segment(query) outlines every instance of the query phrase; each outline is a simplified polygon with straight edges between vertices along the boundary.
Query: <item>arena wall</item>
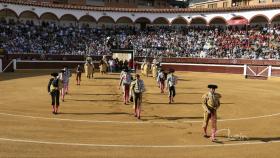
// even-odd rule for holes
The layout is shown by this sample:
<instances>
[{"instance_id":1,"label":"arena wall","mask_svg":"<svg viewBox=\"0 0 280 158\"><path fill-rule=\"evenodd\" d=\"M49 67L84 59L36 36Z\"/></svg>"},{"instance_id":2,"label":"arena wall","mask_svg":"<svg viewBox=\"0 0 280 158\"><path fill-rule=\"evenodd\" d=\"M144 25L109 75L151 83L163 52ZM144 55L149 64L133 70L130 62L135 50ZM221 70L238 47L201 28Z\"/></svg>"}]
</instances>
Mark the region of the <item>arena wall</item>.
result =
<instances>
[{"instance_id":1,"label":"arena wall","mask_svg":"<svg viewBox=\"0 0 280 158\"><path fill-rule=\"evenodd\" d=\"M162 62L167 63L186 63L205 64L216 64L235 65L245 65L245 64L249 65L268 66L268 65L275 66L280 66L280 60L261 60L243 59L221 59L203 58L164 58L163 57ZM137 57L134 59L137 61L142 61L145 59L146 59L151 62L152 62L153 58Z\"/></svg>"},{"instance_id":2,"label":"arena wall","mask_svg":"<svg viewBox=\"0 0 280 158\"><path fill-rule=\"evenodd\" d=\"M280 67L272 67L271 76L278 77L280 77Z\"/></svg>"},{"instance_id":3,"label":"arena wall","mask_svg":"<svg viewBox=\"0 0 280 158\"><path fill-rule=\"evenodd\" d=\"M260 60L238 59L216 59L194 58L162 58L162 65L164 69L174 68L177 71L183 71L206 72L221 73L240 74L244 74L244 65L265 66L272 66L271 76L280 76L280 61L276 60ZM38 54L7 54L5 59L7 59L3 61L3 68L13 59L17 59L17 69L60 69L66 66L70 66L68 67L73 68L80 64L84 64L85 56L79 55L46 55L42 56ZM153 58L136 57L135 60L137 63L137 67L139 70L142 60L146 59L152 63ZM95 62L95 67L98 68L98 64L102 57L103 56L91 56ZM8 71L12 71L12 67L9 67ZM108 58L112 58L109 55Z\"/></svg>"},{"instance_id":4,"label":"arena wall","mask_svg":"<svg viewBox=\"0 0 280 158\"><path fill-rule=\"evenodd\" d=\"M240 65L241 66L231 65L223 65L205 64L181 64L169 63L165 63L162 65L163 69L167 70L171 68L175 69L177 71L185 71L202 72L207 72L222 73L239 74L243 74L244 70L244 66Z\"/></svg>"},{"instance_id":5,"label":"arena wall","mask_svg":"<svg viewBox=\"0 0 280 158\"><path fill-rule=\"evenodd\" d=\"M83 65L84 65L85 62L83 61L63 61L65 62L57 61L25 61L20 61L16 63L16 69L61 69L65 66L69 66L68 67L73 69L73 68L77 67L78 64ZM94 65L96 66L99 64Z\"/></svg>"},{"instance_id":6,"label":"arena wall","mask_svg":"<svg viewBox=\"0 0 280 158\"><path fill-rule=\"evenodd\" d=\"M162 65L163 69L167 70L171 68L175 69L177 71L182 71L203 72L224 73L234 74L238 74L243 75L244 73L244 65L231 65L211 64L192 64L180 63L182 64L174 63L163 63ZM86 62L82 61L35 61L24 60L20 61L16 61L16 68L14 69L60 69L64 67L65 66L67 66L72 69L76 68L78 64L82 65ZM272 67L271 76L280 77L280 66L278 67ZM94 64L96 69L98 69L99 65L99 61L95 61ZM139 62L138 62L137 67L138 71L140 68L141 63ZM12 70L12 66L8 69L8 70Z\"/></svg>"},{"instance_id":7,"label":"arena wall","mask_svg":"<svg viewBox=\"0 0 280 158\"><path fill-rule=\"evenodd\" d=\"M206 64L214 64L235 65L242 65L246 64L249 65L268 66L268 65L275 66L280 66L280 60L262 60L242 59L220 59L200 58L163 58L162 61L164 63L185 63ZM81 55L43 55L43 56L39 54L8 54L7 56L8 60L16 59L23 60L48 60L77 61L83 61L85 60L85 56ZM151 62L155 58L135 57L135 61L141 62L145 59L146 59ZM98 61L102 59L102 56L92 56L93 60L97 60Z\"/></svg>"},{"instance_id":8,"label":"arena wall","mask_svg":"<svg viewBox=\"0 0 280 158\"><path fill-rule=\"evenodd\" d=\"M280 66L280 60L262 60L242 59L220 59L200 58L163 58L162 61L164 63L184 63L205 64L213 64L234 65L243 65L247 64L248 65L269 66L269 65L274 66ZM87 56L79 55L50 55L30 54L7 54L7 59L10 60L14 59L23 60L52 60L58 61L56 60L63 61L84 61L86 57ZM134 60L140 62L141 62L145 59L151 62L155 58L135 57ZM102 59L102 56L92 56L93 60L94 60L98 61ZM107 57L110 58L110 56Z\"/></svg>"}]
</instances>

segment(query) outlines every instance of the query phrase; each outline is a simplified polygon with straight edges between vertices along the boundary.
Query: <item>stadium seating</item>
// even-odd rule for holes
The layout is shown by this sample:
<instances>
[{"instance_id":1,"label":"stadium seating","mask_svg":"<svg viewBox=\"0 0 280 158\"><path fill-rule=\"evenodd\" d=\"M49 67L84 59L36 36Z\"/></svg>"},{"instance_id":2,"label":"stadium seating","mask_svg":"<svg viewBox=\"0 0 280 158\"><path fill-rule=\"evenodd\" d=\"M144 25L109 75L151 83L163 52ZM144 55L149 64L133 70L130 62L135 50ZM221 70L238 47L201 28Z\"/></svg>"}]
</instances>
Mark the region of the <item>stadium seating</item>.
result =
<instances>
[{"instance_id":1,"label":"stadium seating","mask_svg":"<svg viewBox=\"0 0 280 158\"><path fill-rule=\"evenodd\" d=\"M229 58L258 59L279 59L279 26L270 27L262 26L256 26L245 29L244 27L192 27L188 26L179 28L168 26L155 26L140 30L136 28L132 27L102 28L91 28L86 26L80 27L69 26L69 27L54 25L56 24L43 23L39 26L31 23L8 23L3 20L0 24L1 42L0 47L5 49L9 53L28 53L82 55L86 54L95 55L111 55L110 49L114 48L131 49L136 49L136 56L155 57L153 56L174 57Z\"/></svg>"}]
</instances>

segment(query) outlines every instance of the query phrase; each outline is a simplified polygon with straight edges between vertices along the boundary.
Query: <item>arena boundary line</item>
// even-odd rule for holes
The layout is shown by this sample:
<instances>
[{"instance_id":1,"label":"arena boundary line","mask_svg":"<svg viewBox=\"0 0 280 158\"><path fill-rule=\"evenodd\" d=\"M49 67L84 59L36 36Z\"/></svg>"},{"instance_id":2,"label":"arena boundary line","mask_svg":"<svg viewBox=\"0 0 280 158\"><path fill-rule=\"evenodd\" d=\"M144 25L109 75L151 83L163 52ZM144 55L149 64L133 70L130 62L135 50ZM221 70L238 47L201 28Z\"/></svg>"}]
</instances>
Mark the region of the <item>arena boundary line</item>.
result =
<instances>
[{"instance_id":1,"label":"arena boundary line","mask_svg":"<svg viewBox=\"0 0 280 158\"><path fill-rule=\"evenodd\" d=\"M23 115L4 113L0 113L0 115L16 117L20 117L32 119L41 119L45 120L64 121L77 122L96 123L102 123L121 124L169 124L188 123L202 123L202 121L137 121L113 121L107 120L109 121L95 120L82 120L76 119L58 118L53 118L47 117L33 116ZM221 119L217 121L219 122L234 121L247 120L263 118L269 117L278 116L280 115L280 113L276 113L274 114L266 115L249 117L239 118L225 119Z\"/></svg>"},{"instance_id":2,"label":"arena boundary line","mask_svg":"<svg viewBox=\"0 0 280 158\"><path fill-rule=\"evenodd\" d=\"M194 66L207 66L222 67L231 67L244 68L244 65L231 65L227 64L229 65L223 64L197 64L193 63L195 64L191 63L172 63L162 62L161 65L179 65ZM142 64L144 62L135 62L138 64Z\"/></svg>"},{"instance_id":3,"label":"arena boundary line","mask_svg":"<svg viewBox=\"0 0 280 158\"><path fill-rule=\"evenodd\" d=\"M77 143L73 143L57 142L43 141L29 140L19 139L1 138L0 136L0 141L8 141L12 142L29 143L38 144L57 145L77 146L97 147L104 147L109 148L107 147L122 148L196 148L215 147L223 147L232 146L251 145L269 144L276 143L280 143L280 140L265 142L253 142L245 141L242 143L221 144L197 145L145 145L121 144L114 144L116 145L110 144L95 144Z\"/></svg>"}]
</instances>

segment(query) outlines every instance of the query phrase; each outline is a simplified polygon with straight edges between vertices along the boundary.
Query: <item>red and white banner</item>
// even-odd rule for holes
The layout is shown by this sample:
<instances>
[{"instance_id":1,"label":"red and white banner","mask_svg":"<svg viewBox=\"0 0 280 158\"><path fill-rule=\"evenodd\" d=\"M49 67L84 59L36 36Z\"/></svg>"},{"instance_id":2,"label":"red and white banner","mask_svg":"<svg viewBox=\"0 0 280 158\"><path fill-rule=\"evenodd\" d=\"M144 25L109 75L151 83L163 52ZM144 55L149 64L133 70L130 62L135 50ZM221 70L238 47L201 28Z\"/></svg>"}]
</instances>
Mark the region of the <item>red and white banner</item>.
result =
<instances>
[{"instance_id":1,"label":"red and white banner","mask_svg":"<svg viewBox=\"0 0 280 158\"><path fill-rule=\"evenodd\" d=\"M227 23L229 25L248 25L248 20L246 19L234 19L232 20L228 20Z\"/></svg>"}]
</instances>

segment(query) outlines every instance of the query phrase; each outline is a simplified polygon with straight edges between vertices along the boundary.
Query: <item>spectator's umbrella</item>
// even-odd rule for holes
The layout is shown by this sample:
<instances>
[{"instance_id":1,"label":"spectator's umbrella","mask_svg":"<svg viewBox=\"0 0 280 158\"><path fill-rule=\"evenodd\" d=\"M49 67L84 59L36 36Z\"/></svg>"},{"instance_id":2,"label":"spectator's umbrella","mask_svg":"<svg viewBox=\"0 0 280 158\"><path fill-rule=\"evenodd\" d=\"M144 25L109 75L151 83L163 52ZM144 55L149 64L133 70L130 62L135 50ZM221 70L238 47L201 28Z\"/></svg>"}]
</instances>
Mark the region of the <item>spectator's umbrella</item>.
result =
<instances>
[{"instance_id":1,"label":"spectator's umbrella","mask_svg":"<svg viewBox=\"0 0 280 158\"><path fill-rule=\"evenodd\" d=\"M232 20L228 20L227 23L229 25L248 25L248 20L246 19L230 19Z\"/></svg>"}]
</instances>

